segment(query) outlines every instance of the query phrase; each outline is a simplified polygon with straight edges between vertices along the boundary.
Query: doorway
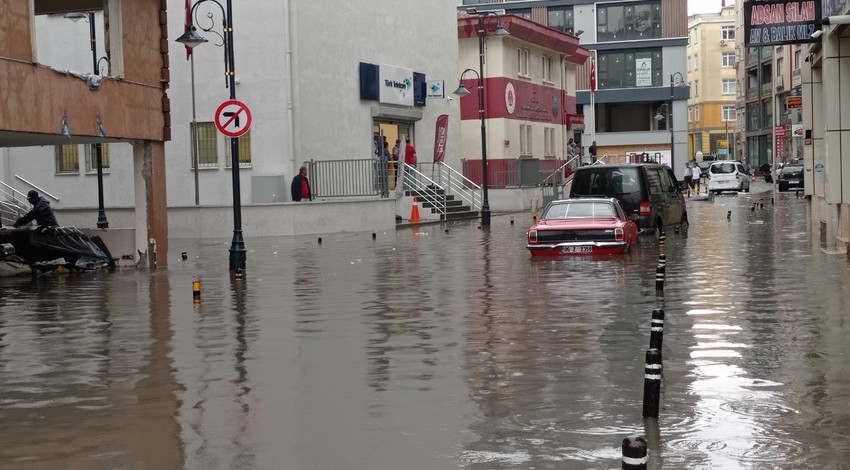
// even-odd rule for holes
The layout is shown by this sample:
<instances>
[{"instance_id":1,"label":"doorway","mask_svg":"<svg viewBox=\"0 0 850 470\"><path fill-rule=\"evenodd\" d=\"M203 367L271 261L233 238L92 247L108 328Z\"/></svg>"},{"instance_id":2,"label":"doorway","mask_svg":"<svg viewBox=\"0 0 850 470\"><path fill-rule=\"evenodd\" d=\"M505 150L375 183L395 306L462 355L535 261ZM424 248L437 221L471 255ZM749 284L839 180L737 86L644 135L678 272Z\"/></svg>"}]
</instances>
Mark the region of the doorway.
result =
<instances>
[{"instance_id":1,"label":"doorway","mask_svg":"<svg viewBox=\"0 0 850 470\"><path fill-rule=\"evenodd\" d=\"M373 142L379 145L382 136L387 143L391 156L397 140L403 137L411 136L412 128L412 123L400 123L388 121L376 121L373 122ZM388 185L390 190L394 190L396 186L396 177L397 163L391 159L388 166ZM403 141L398 144L403 145Z\"/></svg>"}]
</instances>

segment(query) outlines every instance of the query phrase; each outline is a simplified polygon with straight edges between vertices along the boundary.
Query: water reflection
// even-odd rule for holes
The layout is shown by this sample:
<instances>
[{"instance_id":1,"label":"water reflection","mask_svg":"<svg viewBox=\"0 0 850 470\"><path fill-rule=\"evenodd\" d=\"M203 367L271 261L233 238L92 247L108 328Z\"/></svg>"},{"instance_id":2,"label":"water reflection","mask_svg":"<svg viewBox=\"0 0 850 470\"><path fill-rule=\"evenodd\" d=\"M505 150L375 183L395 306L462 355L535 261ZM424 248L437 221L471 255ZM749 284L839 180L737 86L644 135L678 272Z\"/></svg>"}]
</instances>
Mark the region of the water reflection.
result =
<instances>
[{"instance_id":1,"label":"water reflection","mask_svg":"<svg viewBox=\"0 0 850 470\"><path fill-rule=\"evenodd\" d=\"M828 257L809 247L806 201L784 196L754 212L751 204L768 196L755 192L689 203L689 236L668 234L665 296L656 296L654 280L659 248L648 238L630 256L607 258L531 259L524 246L526 223L496 216L490 230L478 230L474 221L377 234L336 234L327 236L251 239L248 278L235 282L226 271L228 241L173 241L174 254L188 251L191 259L175 261L167 272L0 279L0 460L2 468L183 468L404 469L469 468L595 469L620 467L620 443L626 435L646 434L650 445L650 468L839 468L850 453L850 378L845 364L848 267L843 258ZM642 419L643 366L653 308L666 309L661 417L657 420ZM191 283L202 278L202 302L192 302Z\"/></svg>"}]
</instances>

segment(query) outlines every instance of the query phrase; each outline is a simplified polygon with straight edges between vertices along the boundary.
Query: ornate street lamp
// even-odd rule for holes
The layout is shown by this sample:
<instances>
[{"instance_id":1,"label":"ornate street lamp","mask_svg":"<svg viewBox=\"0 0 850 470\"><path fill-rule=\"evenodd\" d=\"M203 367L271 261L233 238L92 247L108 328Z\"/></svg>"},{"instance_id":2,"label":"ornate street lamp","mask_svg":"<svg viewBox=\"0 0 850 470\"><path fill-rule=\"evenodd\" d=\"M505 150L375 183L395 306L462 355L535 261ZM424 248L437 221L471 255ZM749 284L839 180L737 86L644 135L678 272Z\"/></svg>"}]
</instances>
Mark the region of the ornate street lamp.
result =
<instances>
[{"instance_id":1,"label":"ornate street lamp","mask_svg":"<svg viewBox=\"0 0 850 470\"><path fill-rule=\"evenodd\" d=\"M175 40L191 48L209 41L199 34L195 26L198 6L209 1L219 6L222 16L222 26L223 36L213 31L212 14L206 14L211 23L207 26L201 26L201 30L219 35L222 39L225 50L225 67L226 85L230 90L230 99L236 99L236 79L234 59L232 8L231 0L226 0L226 9L218 0L197 0L191 8L189 16L190 23L188 30ZM241 212L241 195L239 171L240 167L238 137L230 138L231 144L231 171L232 177L234 230L230 250L229 267L231 272L241 275L246 267L246 250L242 233Z\"/></svg>"},{"instance_id":2,"label":"ornate street lamp","mask_svg":"<svg viewBox=\"0 0 850 470\"><path fill-rule=\"evenodd\" d=\"M481 219L482 226L489 226L491 217L488 195L488 174L486 140L486 135L483 68L484 64L484 38L487 34L484 23L485 16L492 15L498 19L498 23L492 35L500 39L510 34L502 25L500 16L496 12L489 11L477 12L475 8L466 9L467 14L476 16L478 21L477 33L479 42L479 70L467 69L462 72L459 80L460 84L454 94L462 97L470 93L463 83L464 75L468 72L474 73L477 77L478 87L479 116L481 123L482 180L482 196Z\"/></svg>"}]
</instances>

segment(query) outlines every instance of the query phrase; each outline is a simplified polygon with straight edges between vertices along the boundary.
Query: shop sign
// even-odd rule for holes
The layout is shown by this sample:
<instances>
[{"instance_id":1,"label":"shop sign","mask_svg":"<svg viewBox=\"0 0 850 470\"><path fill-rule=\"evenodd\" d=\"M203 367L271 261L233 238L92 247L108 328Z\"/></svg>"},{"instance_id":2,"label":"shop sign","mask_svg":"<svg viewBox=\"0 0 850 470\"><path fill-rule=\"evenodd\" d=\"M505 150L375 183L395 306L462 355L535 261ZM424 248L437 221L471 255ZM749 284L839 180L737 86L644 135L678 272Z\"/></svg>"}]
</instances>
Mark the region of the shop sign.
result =
<instances>
[{"instance_id":1,"label":"shop sign","mask_svg":"<svg viewBox=\"0 0 850 470\"><path fill-rule=\"evenodd\" d=\"M821 26L821 0L798 0L794 1L778 0L744 1L744 23L745 45L749 47L807 43L817 41L810 36Z\"/></svg>"},{"instance_id":2,"label":"shop sign","mask_svg":"<svg viewBox=\"0 0 850 470\"><path fill-rule=\"evenodd\" d=\"M414 106L413 70L401 67L381 64L379 67L379 102L389 104L408 106Z\"/></svg>"}]
</instances>

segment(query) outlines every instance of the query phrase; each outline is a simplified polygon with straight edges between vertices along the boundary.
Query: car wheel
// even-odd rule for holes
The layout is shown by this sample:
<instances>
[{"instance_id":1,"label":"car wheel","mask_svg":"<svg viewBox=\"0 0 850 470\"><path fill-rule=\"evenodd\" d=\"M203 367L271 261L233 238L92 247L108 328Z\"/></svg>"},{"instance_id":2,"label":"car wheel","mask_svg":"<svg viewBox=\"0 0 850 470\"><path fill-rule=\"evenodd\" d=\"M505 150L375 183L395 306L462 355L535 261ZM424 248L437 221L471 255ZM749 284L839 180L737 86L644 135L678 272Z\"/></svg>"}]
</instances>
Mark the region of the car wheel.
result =
<instances>
[{"instance_id":1,"label":"car wheel","mask_svg":"<svg viewBox=\"0 0 850 470\"><path fill-rule=\"evenodd\" d=\"M682 216L679 226L680 226L680 234L684 236L686 236L689 229L689 224L688 220L687 215L685 212Z\"/></svg>"}]
</instances>

